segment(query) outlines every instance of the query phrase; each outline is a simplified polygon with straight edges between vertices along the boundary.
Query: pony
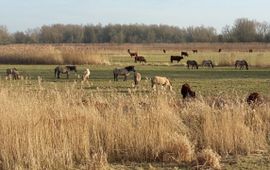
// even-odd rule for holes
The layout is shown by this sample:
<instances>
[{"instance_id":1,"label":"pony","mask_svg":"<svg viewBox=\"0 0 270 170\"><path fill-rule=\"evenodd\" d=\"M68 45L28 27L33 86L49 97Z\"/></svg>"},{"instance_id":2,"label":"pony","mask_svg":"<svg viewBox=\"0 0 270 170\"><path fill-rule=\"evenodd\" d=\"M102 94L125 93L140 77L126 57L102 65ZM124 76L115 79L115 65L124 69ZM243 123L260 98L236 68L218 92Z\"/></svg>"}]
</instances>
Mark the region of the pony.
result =
<instances>
[{"instance_id":1,"label":"pony","mask_svg":"<svg viewBox=\"0 0 270 170\"><path fill-rule=\"evenodd\" d=\"M171 62L172 64L175 59L179 64L180 60L181 60L185 57L179 56L171 56L170 61L171 59Z\"/></svg>"},{"instance_id":2,"label":"pony","mask_svg":"<svg viewBox=\"0 0 270 170\"><path fill-rule=\"evenodd\" d=\"M184 56L188 57L190 55L186 52L181 52L181 56Z\"/></svg>"},{"instance_id":3,"label":"pony","mask_svg":"<svg viewBox=\"0 0 270 170\"><path fill-rule=\"evenodd\" d=\"M114 81L118 81L118 76L121 75L119 76L124 76L124 81L126 81L128 76L131 71L136 72L135 68L133 67L135 66L128 66L124 68L116 68L113 70L114 80Z\"/></svg>"},{"instance_id":4,"label":"pony","mask_svg":"<svg viewBox=\"0 0 270 170\"><path fill-rule=\"evenodd\" d=\"M194 66L197 70L198 69L198 65L196 61L194 60L188 60L187 63L187 68L189 69L191 65L193 70Z\"/></svg>"},{"instance_id":5,"label":"pony","mask_svg":"<svg viewBox=\"0 0 270 170\"><path fill-rule=\"evenodd\" d=\"M57 66L55 69L55 78L56 76L59 80L60 76L60 73L65 74L67 74L67 78L69 78L69 72L72 71L77 72L76 66L74 65L68 65L66 66Z\"/></svg>"},{"instance_id":6,"label":"pony","mask_svg":"<svg viewBox=\"0 0 270 170\"><path fill-rule=\"evenodd\" d=\"M128 52L131 58L135 56L138 56L138 53L136 52L131 52L129 48L128 51Z\"/></svg>"},{"instance_id":7,"label":"pony","mask_svg":"<svg viewBox=\"0 0 270 170\"><path fill-rule=\"evenodd\" d=\"M86 68L83 74L82 81L85 82L88 78L89 80L90 75L90 71L87 67L87 70Z\"/></svg>"},{"instance_id":8,"label":"pony","mask_svg":"<svg viewBox=\"0 0 270 170\"><path fill-rule=\"evenodd\" d=\"M244 68L245 66L247 71L249 68L248 69L248 64L246 60L236 60L235 65L235 70L238 66L240 70Z\"/></svg>"},{"instance_id":9,"label":"pony","mask_svg":"<svg viewBox=\"0 0 270 170\"><path fill-rule=\"evenodd\" d=\"M213 62L210 60L203 60L202 62L202 66L205 67L205 66L214 68Z\"/></svg>"},{"instance_id":10,"label":"pony","mask_svg":"<svg viewBox=\"0 0 270 170\"><path fill-rule=\"evenodd\" d=\"M6 71L6 76L9 78L15 79L16 80L20 78L20 75L17 69L15 67L13 68L8 68Z\"/></svg>"},{"instance_id":11,"label":"pony","mask_svg":"<svg viewBox=\"0 0 270 170\"><path fill-rule=\"evenodd\" d=\"M136 56L133 58L136 60L134 60L136 64L138 60L140 63L142 62L146 63L147 62L145 58L142 56Z\"/></svg>"},{"instance_id":12,"label":"pony","mask_svg":"<svg viewBox=\"0 0 270 170\"><path fill-rule=\"evenodd\" d=\"M183 97L184 100L186 98L189 97L195 98L195 92L191 90L190 86L188 86L190 85L186 83L184 84L183 84L181 89L181 93Z\"/></svg>"},{"instance_id":13,"label":"pony","mask_svg":"<svg viewBox=\"0 0 270 170\"><path fill-rule=\"evenodd\" d=\"M141 74L137 72L134 72L134 81L135 85L138 85L141 80Z\"/></svg>"},{"instance_id":14,"label":"pony","mask_svg":"<svg viewBox=\"0 0 270 170\"><path fill-rule=\"evenodd\" d=\"M151 82L153 90L156 86L157 85L161 85L165 87L167 87L171 90L169 91L172 91L172 85L170 81L167 77L155 76L152 78L151 77Z\"/></svg>"},{"instance_id":15,"label":"pony","mask_svg":"<svg viewBox=\"0 0 270 170\"><path fill-rule=\"evenodd\" d=\"M246 100L249 106L250 105L258 105L262 103L262 98L259 93L255 92L251 93L250 93Z\"/></svg>"}]
</instances>

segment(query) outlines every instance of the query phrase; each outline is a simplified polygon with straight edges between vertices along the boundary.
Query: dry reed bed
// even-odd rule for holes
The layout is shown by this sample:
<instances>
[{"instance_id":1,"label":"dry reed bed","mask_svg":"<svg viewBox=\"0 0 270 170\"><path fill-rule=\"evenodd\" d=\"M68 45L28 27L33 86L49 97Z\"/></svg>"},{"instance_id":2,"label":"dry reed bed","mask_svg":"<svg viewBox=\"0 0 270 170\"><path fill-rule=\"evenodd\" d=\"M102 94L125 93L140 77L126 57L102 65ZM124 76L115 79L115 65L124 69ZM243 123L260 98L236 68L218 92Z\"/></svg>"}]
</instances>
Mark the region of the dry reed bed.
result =
<instances>
[{"instance_id":1,"label":"dry reed bed","mask_svg":"<svg viewBox=\"0 0 270 170\"><path fill-rule=\"evenodd\" d=\"M14 87L1 87L0 92L0 137L0 169L59 169L80 168L90 169L108 166L107 162L130 161L139 162L152 161L181 163L185 162L191 165L198 154L198 161L206 159L211 167L220 168L219 159L216 152L222 155L231 154L246 154L258 150L265 150L268 146L267 136L269 132L269 103L264 104L255 111L249 108L239 96L220 98L206 98L200 97L195 101L183 102L178 95L155 92L147 94L139 94L132 90L126 94L121 94L114 92L108 94L92 93L85 95L85 91L78 90L73 87L67 87L63 89L46 89L37 87L32 89Z\"/></svg>"}]
</instances>

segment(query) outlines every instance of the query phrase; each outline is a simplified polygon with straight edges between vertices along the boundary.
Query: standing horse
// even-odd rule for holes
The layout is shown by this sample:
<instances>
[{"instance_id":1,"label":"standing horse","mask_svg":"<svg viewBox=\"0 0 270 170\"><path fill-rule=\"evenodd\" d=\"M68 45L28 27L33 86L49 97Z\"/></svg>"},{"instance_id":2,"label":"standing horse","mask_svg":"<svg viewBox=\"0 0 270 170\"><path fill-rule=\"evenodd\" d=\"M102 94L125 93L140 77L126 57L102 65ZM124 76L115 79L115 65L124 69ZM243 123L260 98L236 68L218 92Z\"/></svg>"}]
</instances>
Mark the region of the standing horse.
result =
<instances>
[{"instance_id":1,"label":"standing horse","mask_svg":"<svg viewBox=\"0 0 270 170\"><path fill-rule=\"evenodd\" d=\"M187 62L187 66L189 70L190 66L192 66L192 70L195 66L197 70L198 69L198 65L196 61L194 60L188 60Z\"/></svg>"},{"instance_id":2,"label":"standing horse","mask_svg":"<svg viewBox=\"0 0 270 170\"><path fill-rule=\"evenodd\" d=\"M131 52L129 48L128 51L128 52L131 58L134 57L138 56L138 53L136 52Z\"/></svg>"},{"instance_id":3,"label":"standing horse","mask_svg":"<svg viewBox=\"0 0 270 170\"><path fill-rule=\"evenodd\" d=\"M245 66L247 71L248 69L248 64L246 60L236 60L235 65L235 70L238 66L240 70L244 68Z\"/></svg>"},{"instance_id":4,"label":"standing horse","mask_svg":"<svg viewBox=\"0 0 270 170\"><path fill-rule=\"evenodd\" d=\"M202 66L205 67L205 66L214 68L213 62L210 60L203 60L202 62Z\"/></svg>"},{"instance_id":5,"label":"standing horse","mask_svg":"<svg viewBox=\"0 0 270 170\"><path fill-rule=\"evenodd\" d=\"M183 52L182 50L181 55L181 56L185 56L188 57L190 55L186 52Z\"/></svg>"},{"instance_id":6,"label":"standing horse","mask_svg":"<svg viewBox=\"0 0 270 170\"><path fill-rule=\"evenodd\" d=\"M57 66L55 69L55 78L56 76L59 80L60 76L60 73L65 74L67 74L67 78L69 78L69 72L72 71L77 72L76 66L74 65L68 65L66 66Z\"/></svg>"},{"instance_id":7,"label":"standing horse","mask_svg":"<svg viewBox=\"0 0 270 170\"><path fill-rule=\"evenodd\" d=\"M20 78L20 76L18 70L15 68L8 68L6 71L6 76L9 78L15 79L16 80Z\"/></svg>"},{"instance_id":8,"label":"standing horse","mask_svg":"<svg viewBox=\"0 0 270 170\"><path fill-rule=\"evenodd\" d=\"M136 72L135 68L133 67L135 66L128 66L124 68L116 68L113 70L114 80L114 81L118 81L118 76L121 75L119 76L124 76L124 81L126 81L128 76L131 71Z\"/></svg>"},{"instance_id":9,"label":"standing horse","mask_svg":"<svg viewBox=\"0 0 270 170\"><path fill-rule=\"evenodd\" d=\"M146 63L147 62L145 58L142 56L136 56L134 57L134 61L136 64L138 60L141 64L143 62Z\"/></svg>"},{"instance_id":10,"label":"standing horse","mask_svg":"<svg viewBox=\"0 0 270 170\"><path fill-rule=\"evenodd\" d=\"M192 52L194 53L198 53L198 50L197 49L193 49Z\"/></svg>"}]
</instances>

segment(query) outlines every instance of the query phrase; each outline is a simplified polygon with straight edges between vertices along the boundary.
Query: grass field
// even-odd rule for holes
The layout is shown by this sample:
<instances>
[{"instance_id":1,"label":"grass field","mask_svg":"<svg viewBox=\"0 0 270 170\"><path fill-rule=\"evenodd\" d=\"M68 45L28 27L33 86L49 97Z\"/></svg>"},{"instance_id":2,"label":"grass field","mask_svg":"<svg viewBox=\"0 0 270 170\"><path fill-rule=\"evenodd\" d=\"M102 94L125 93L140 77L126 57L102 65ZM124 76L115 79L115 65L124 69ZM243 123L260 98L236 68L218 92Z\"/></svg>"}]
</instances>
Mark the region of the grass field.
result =
<instances>
[{"instance_id":1,"label":"grass field","mask_svg":"<svg viewBox=\"0 0 270 170\"><path fill-rule=\"evenodd\" d=\"M270 117L269 113L270 89L270 53L267 49L268 45L252 44L225 44L139 45L106 45L89 46L81 45L54 46L46 45L37 47L44 50L37 50L32 46L9 47L2 46L0 50L0 61L12 62L19 58L23 58L23 63L28 65L12 65L4 64L0 65L0 103L1 107L0 112L0 136L6 137L0 139L0 169L156 169L185 169L196 168L237 169L269 169L269 151ZM133 73L129 76L128 81L122 81L114 82L112 72L115 67L123 67L129 65L135 65L136 70L142 74L142 80L137 88L133 86ZM156 75L165 76L172 80L173 92L161 90L153 91L150 84L150 78ZM61 79L54 78L54 70L56 64L78 63L78 74L71 73L70 78L66 79L64 74ZM188 70L185 65L187 59L194 59L200 62L205 59L212 59L217 66L213 69L201 67L197 70ZM249 107L245 101L247 95L254 91L259 92L266 101L262 106L254 109ZM189 83L197 96L196 101L184 102L179 92L180 88L183 83ZM169 63L170 55L178 54L180 48L189 51L195 47L200 51L196 54L192 54L179 63ZM25 78L22 80L5 80L6 69L16 67ZM147 59L147 64L134 63L133 59L127 53L126 48L137 51ZM233 64L236 59L246 59L250 65L250 70L239 70L234 68ZM90 68L91 74L88 82L81 83L80 76L85 68ZM48 64L46 58L47 54L55 55L61 59L50 58L52 62ZM225 49L221 54L216 52L217 47ZM162 47L166 47L168 53L162 54ZM248 48L253 48L255 52L251 53L246 52ZM32 60L36 63L42 63L48 65L41 65L31 64ZM80 65L87 56L87 64ZM24 49L33 50L31 54ZM13 56L12 61L6 56ZM37 61L35 55L41 56ZM14 49L9 52L10 47ZM22 55L21 50L25 51Z\"/></svg>"}]
</instances>

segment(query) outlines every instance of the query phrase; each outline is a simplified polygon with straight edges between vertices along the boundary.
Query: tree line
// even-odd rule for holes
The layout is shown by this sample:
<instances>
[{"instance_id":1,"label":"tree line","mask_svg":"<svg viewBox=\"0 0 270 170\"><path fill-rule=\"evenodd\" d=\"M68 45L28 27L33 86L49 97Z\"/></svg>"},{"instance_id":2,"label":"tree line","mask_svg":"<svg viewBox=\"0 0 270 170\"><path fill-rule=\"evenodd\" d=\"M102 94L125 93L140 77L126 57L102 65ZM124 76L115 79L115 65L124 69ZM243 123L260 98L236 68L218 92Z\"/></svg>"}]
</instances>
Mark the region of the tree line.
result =
<instances>
[{"instance_id":1,"label":"tree line","mask_svg":"<svg viewBox=\"0 0 270 170\"><path fill-rule=\"evenodd\" d=\"M29 29L24 32L20 31L13 33L9 33L8 29L4 26L0 26L0 44L23 43L172 43L195 42L270 42L270 24L266 22L259 22L255 20L251 20L246 18L240 18L235 20L234 24L231 26L227 25L223 27L222 31L218 34L215 28L211 27L201 26L196 27L192 26L184 28L166 25L150 25L138 24L122 25L118 24L100 25L102 24L94 25L74 25L70 24L66 25L62 24L45 25L40 28L33 29Z\"/></svg>"}]
</instances>

